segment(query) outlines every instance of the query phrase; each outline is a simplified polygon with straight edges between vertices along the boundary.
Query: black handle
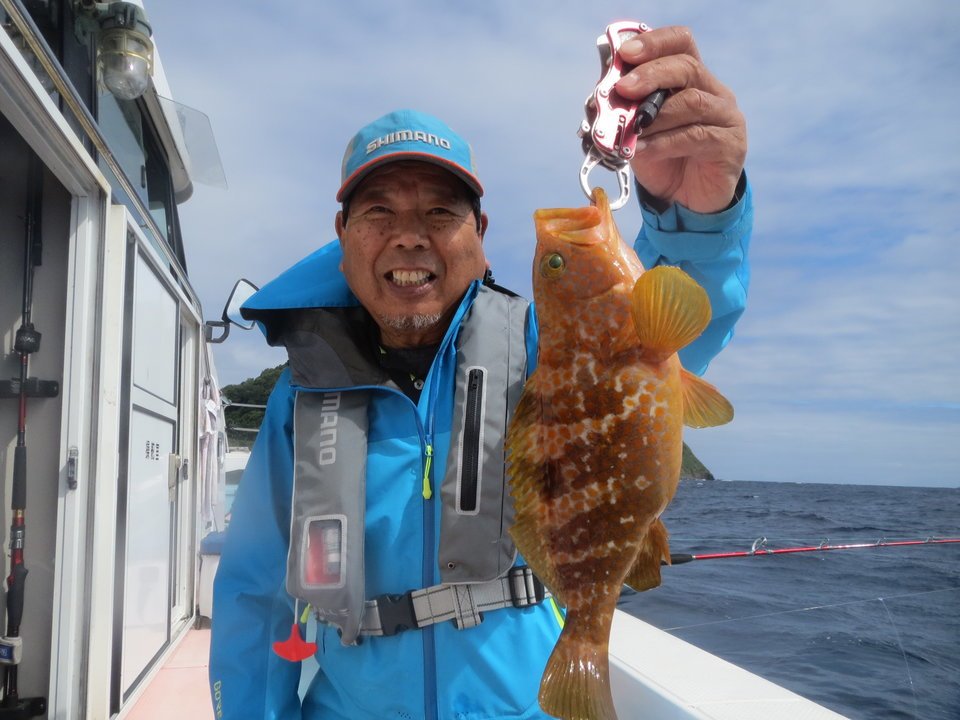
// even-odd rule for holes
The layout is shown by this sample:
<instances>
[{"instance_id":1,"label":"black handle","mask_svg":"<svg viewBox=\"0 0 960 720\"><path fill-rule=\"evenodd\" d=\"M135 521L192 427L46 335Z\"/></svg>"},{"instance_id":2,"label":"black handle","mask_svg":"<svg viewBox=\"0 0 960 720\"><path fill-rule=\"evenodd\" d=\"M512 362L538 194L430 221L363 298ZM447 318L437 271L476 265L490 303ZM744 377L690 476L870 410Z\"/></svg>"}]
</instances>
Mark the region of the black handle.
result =
<instances>
[{"instance_id":1,"label":"black handle","mask_svg":"<svg viewBox=\"0 0 960 720\"><path fill-rule=\"evenodd\" d=\"M640 129L648 127L654 120L657 116L669 92L668 90L658 89L649 95L640 105L638 109L635 124L635 132L639 133Z\"/></svg>"},{"instance_id":2,"label":"black handle","mask_svg":"<svg viewBox=\"0 0 960 720\"><path fill-rule=\"evenodd\" d=\"M24 509L26 502L26 476L27 464L26 445L16 445L14 452L14 461L12 491L11 508L15 511Z\"/></svg>"},{"instance_id":3,"label":"black handle","mask_svg":"<svg viewBox=\"0 0 960 720\"><path fill-rule=\"evenodd\" d=\"M25 579L28 571L23 564L14 567L8 580L7 604L8 636L15 637L19 635L19 627L23 616Z\"/></svg>"}]
</instances>

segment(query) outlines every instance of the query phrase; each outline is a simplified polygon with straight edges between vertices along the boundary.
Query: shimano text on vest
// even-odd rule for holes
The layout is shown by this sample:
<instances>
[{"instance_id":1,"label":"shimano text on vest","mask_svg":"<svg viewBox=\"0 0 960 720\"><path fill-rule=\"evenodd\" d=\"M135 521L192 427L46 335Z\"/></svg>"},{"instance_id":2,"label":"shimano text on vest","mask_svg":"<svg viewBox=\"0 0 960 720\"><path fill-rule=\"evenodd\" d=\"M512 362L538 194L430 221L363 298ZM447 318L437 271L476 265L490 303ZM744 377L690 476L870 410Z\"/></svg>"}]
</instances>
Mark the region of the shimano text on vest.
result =
<instances>
[{"instance_id":1,"label":"shimano text on vest","mask_svg":"<svg viewBox=\"0 0 960 720\"><path fill-rule=\"evenodd\" d=\"M330 465L336 463L337 427L341 397L341 393L329 393L324 396L321 406L320 427L318 440L319 450L319 465Z\"/></svg>"}]
</instances>

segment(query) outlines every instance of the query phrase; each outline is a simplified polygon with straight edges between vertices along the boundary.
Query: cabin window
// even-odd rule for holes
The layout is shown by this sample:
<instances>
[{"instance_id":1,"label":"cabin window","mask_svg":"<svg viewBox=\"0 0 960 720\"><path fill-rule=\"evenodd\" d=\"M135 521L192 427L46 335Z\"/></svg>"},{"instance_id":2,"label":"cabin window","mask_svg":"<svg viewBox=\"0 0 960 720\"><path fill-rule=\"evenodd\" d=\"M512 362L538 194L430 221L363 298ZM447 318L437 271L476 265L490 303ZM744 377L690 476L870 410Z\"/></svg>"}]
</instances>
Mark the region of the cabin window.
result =
<instances>
[{"instance_id":1,"label":"cabin window","mask_svg":"<svg viewBox=\"0 0 960 720\"><path fill-rule=\"evenodd\" d=\"M99 98L98 109L98 123L117 161L141 198L146 204L146 182L143 125L137 101L120 100L109 93L102 93ZM109 177L110 173L108 165L101 158L99 162L100 167Z\"/></svg>"},{"instance_id":2,"label":"cabin window","mask_svg":"<svg viewBox=\"0 0 960 720\"><path fill-rule=\"evenodd\" d=\"M186 265L179 234L171 175L152 126L146 118L139 100L130 101L119 99L108 92L102 92L99 96L97 118L98 124L114 155L143 204L148 210L161 233L161 240L167 245L184 269ZM101 158L100 167L109 176L111 171Z\"/></svg>"},{"instance_id":3,"label":"cabin window","mask_svg":"<svg viewBox=\"0 0 960 720\"><path fill-rule=\"evenodd\" d=\"M144 176L146 188L145 202L152 217L170 245L176 249L174 229L172 225L172 218L173 194L171 177L158 146L151 133L146 133L144 140L145 155Z\"/></svg>"}]
</instances>

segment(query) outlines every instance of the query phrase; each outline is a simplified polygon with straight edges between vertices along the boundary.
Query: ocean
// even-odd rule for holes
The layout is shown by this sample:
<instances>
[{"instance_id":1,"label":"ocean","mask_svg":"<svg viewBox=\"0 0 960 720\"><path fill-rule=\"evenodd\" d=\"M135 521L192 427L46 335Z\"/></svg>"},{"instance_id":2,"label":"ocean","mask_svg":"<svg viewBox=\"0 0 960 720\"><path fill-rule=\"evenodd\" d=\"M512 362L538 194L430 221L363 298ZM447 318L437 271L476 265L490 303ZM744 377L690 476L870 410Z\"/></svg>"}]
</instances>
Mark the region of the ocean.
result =
<instances>
[{"instance_id":1,"label":"ocean","mask_svg":"<svg viewBox=\"0 0 960 720\"><path fill-rule=\"evenodd\" d=\"M960 543L843 550L695 561L664 568L662 587L643 593L623 594L620 609L855 720L958 720L960 716ZM756 538L767 537L767 548L919 539L960 536L960 489L722 481L684 481L664 515L673 553L708 553L749 550Z\"/></svg>"}]
</instances>

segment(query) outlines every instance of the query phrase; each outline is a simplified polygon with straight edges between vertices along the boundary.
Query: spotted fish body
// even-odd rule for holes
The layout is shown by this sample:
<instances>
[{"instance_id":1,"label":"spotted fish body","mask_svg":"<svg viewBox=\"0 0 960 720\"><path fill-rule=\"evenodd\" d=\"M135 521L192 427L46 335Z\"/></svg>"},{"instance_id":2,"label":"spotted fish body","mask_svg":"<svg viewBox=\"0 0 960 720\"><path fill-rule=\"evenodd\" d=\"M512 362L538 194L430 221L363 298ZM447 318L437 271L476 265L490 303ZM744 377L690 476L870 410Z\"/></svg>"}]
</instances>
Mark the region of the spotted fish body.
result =
<instances>
[{"instance_id":1,"label":"spotted fish body","mask_svg":"<svg viewBox=\"0 0 960 720\"><path fill-rule=\"evenodd\" d=\"M608 673L608 639L614 610L623 582L641 590L660 585L660 560L670 561L666 530L658 519L677 490L682 454L682 425L719 425L732 419L732 407L713 387L682 369L675 352L698 336L710 320L707 294L681 270L662 266L646 272L630 247L620 238L603 191L596 189L591 207L536 211L537 241L532 282L540 329L538 366L528 380L507 434L508 468L516 515L511 533L522 555L567 611L564 629L543 674L539 702L545 711L564 720L615 720Z\"/></svg>"}]
</instances>

